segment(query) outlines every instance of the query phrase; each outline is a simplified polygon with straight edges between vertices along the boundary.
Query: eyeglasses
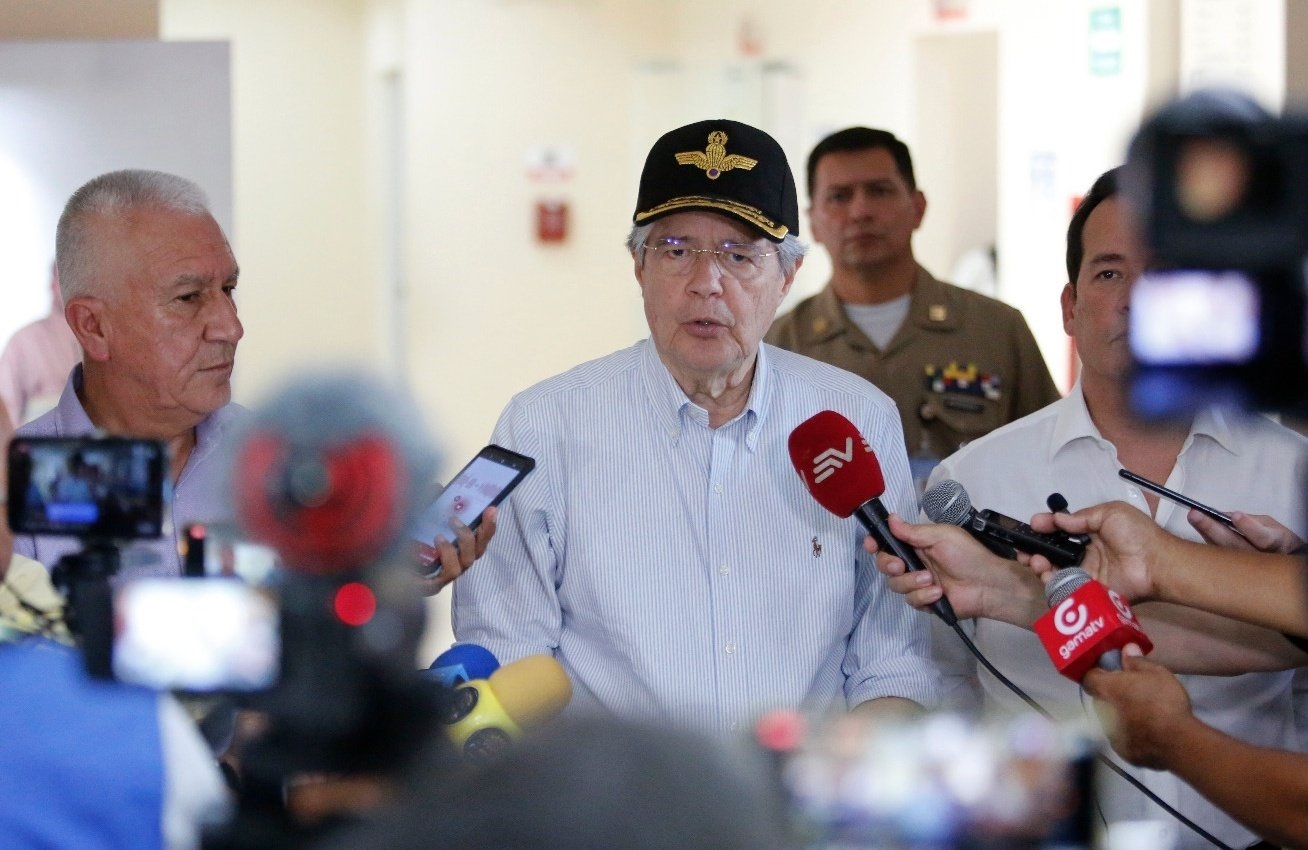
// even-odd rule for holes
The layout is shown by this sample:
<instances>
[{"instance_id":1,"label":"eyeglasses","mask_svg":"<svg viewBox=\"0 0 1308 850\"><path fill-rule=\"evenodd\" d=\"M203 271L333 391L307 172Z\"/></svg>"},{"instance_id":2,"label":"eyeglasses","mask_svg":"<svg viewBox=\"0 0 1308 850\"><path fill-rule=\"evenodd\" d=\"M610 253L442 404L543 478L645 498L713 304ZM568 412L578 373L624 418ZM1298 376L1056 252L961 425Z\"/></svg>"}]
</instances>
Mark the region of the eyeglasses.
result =
<instances>
[{"instance_id":1,"label":"eyeglasses","mask_svg":"<svg viewBox=\"0 0 1308 850\"><path fill-rule=\"evenodd\" d=\"M758 278L765 270L765 259L777 255L780 251L763 251L753 246L726 242L715 248L694 248L688 241L672 238L665 238L641 246L648 252L652 252L652 265L657 272L671 276L686 276L692 273L698 255L710 255L716 262L721 271L739 281L748 281Z\"/></svg>"}]
</instances>

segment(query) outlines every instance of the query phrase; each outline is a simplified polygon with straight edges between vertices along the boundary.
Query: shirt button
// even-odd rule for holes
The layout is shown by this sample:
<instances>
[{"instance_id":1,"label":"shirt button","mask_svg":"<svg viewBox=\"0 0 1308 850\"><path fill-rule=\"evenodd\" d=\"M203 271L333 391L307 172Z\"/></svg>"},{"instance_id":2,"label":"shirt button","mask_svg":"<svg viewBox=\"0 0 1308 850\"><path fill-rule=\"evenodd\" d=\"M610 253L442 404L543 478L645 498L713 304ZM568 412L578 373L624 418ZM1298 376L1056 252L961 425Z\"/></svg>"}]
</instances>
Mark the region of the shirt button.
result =
<instances>
[{"instance_id":1,"label":"shirt button","mask_svg":"<svg viewBox=\"0 0 1308 850\"><path fill-rule=\"evenodd\" d=\"M730 724L730 731L735 732L739 730L740 724L738 721L732 721Z\"/></svg>"},{"instance_id":2,"label":"shirt button","mask_svg":"<svg viewBox=\"0 0 1308 850\"><path fill-rule=\"evenodd\" d=\"M724 576L728 576L730 573L730 567L726 564L722 564L718 569L719 575Z\"/></svg>"},{"instance_id":3,"label":"shirt button","mask_svg":"<svg viewBox=\"0 0 1308 850\"><path fill-rule=\"evenodd\" d=\"M719 494L723 493L723 487L720 483L716 483L713 488L715 493Z\"/></svg>"},{"instance_id":4,"label":"shirt button","mask_svg":"<svg viewBox=\"0 0 1308 850\"><path fill-rule=\"evenodd\" d=\"M724 647L724 652L729 655L736 653L736 644L733 642L728 642Z\"/></svg>"}]
</instances>

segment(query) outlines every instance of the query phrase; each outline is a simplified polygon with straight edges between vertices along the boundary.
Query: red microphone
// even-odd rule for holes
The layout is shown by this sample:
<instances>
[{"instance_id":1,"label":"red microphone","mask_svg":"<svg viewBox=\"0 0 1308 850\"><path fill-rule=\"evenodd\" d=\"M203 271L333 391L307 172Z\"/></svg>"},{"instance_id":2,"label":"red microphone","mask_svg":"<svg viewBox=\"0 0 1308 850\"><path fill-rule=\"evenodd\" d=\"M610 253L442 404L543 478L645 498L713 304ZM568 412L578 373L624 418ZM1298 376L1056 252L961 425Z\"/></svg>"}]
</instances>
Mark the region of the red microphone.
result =
<instances>
[{"instance_id":1,"label":"red microphone","mask_svg":"<svg viewBox=\"0 0 1308 850\"><path fill-rule=\"evenodd\" d=\"M1078 683L1094 665L1110 670L1121 670L1121 650L1127 643L1136 643L1147 654L1154 647L1126 602L1114 591L1094 580L1081 568L1067 568L1059 571L1045 588L1050 609L1035 622L1034 629L1059 673Z\"/></svg>"},{"instance_id":2,"label":"red microphone","mask_svg":"<svg viewBox=\"0 0 1308 850\"><path fill-rule=\"evenodd\" d=\"M855 516L877 542L879 547L901 559L910 571L925 570L913 549L892 535L888 526L888 512L879 499L885 488L880 465L870 445L852 422L837 412L827 410L810 417L792 431L788 443L792 463L809 491L820 505L840 517ZM954 626L958 619L944 596L929 607L948 625Z\"/></svg>"}]
</instances>

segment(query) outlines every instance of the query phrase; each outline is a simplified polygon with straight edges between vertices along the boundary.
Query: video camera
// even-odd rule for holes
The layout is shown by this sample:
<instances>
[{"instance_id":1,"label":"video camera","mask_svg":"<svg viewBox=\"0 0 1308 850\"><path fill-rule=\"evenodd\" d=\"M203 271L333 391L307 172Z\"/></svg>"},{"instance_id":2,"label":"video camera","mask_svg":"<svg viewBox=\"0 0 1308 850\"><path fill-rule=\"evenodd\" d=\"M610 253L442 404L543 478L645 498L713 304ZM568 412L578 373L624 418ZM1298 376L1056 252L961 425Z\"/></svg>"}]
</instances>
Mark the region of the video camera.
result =
<instances>
[{"instance_id":1,"label":"video camera","mask_svg":"<svg viewBox=\"0 0 1308 850\"><path fill-rule=\"evenodd\" d=\"M1132 289L1130 340L1137 368L1132 380L1132 405L1147 418L1186 415L1212 403L1288 413L1304 413L1308 378L1305 354L1305 261L1308 257L1308 116L1272 117L1242 94L1205 90L1172 103L1147 120L1132 143L1123 175L1123 191L1141 218L1153 265Z\"/></svg>"},{"instance_id":2,"label":"video camera","mask_svg":"<svg viewBox=\"0 0 1308 850\"><path fill-rule=\"evenodd\" d=\"M264 689L277 681L279 653L276 601L250 577L265 578L249 569L227 571L212 557L206 569L203 528L186 529L187 558L198 566L187 579L119 577L122 545L131 541L157 539L171 532L167 447L157 440L91 436L87 437L16 437L9 446L8 521L14 533L68 537L81 541L82 549L52 564L51 581L66 601L65 624L79 640L89 673L95 676L191 694ZM211 544L214 555L237 543Z\"/></svg>"},{"instance_id":3,"label":"video camera","mask_svg":"<svg viewBox=\"0 0 1308 850\"><path fill-rule=\"evenodd\" d=\"M204 838L208 850L309 846L333 826L336 815L319 824L295 812L297 779L309 775L384 782L441 740L446 690L417 671L416 654L427 611L409 560L407 534L434 476L437 458L427 442L412 402L373 375L328 373L292 380L251 413L227 447L233 517L243 536L277 552L282 671L275 686L251 696L244 705L263 714L266 727L241 753L241 786L235 819ZM235 564L238 553L217 560Z\"/></svg>"}]
</instances>

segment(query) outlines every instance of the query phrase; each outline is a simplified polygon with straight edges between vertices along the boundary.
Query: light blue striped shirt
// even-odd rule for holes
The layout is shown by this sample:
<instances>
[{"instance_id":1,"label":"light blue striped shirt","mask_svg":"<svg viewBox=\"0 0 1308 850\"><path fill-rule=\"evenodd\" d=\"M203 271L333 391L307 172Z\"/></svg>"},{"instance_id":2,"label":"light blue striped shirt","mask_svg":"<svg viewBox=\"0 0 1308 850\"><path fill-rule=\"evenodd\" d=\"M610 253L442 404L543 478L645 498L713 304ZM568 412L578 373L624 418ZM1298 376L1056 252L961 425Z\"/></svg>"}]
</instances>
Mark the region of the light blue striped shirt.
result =
<instances>
[{"instance_id":1,"label":"light blue striped shirt","mask_svg":"<svg viewBox=\"0 0 1308 850\"><path fill-rule=\"evenodd\" d=\"M888 396L854 374L763 344L745 412L717 429L710 429L706 411L689 401L647 341L553 377L514 397L500 418L492 440L537 459L537 468L501 507L496 535L482 560L455 584L452 618L457 639L485 646L504 663L529 654L553 654L574 683L573 711L608 710L620 716L673 724L711 733L730 732L770 708L799 706L824 710L841 698L849 707L873 698L897 695L932 707L939 697L939 675L931 659L927 618L888 589L861 545L865 534L856 521L837 518L812 499L790 462L786 440L797 425L822 409L835 409L857 424L880 459L888 488L882 501L894 512L913 518L918 513L898 416Z\"/></svg>"}]
</instances>

